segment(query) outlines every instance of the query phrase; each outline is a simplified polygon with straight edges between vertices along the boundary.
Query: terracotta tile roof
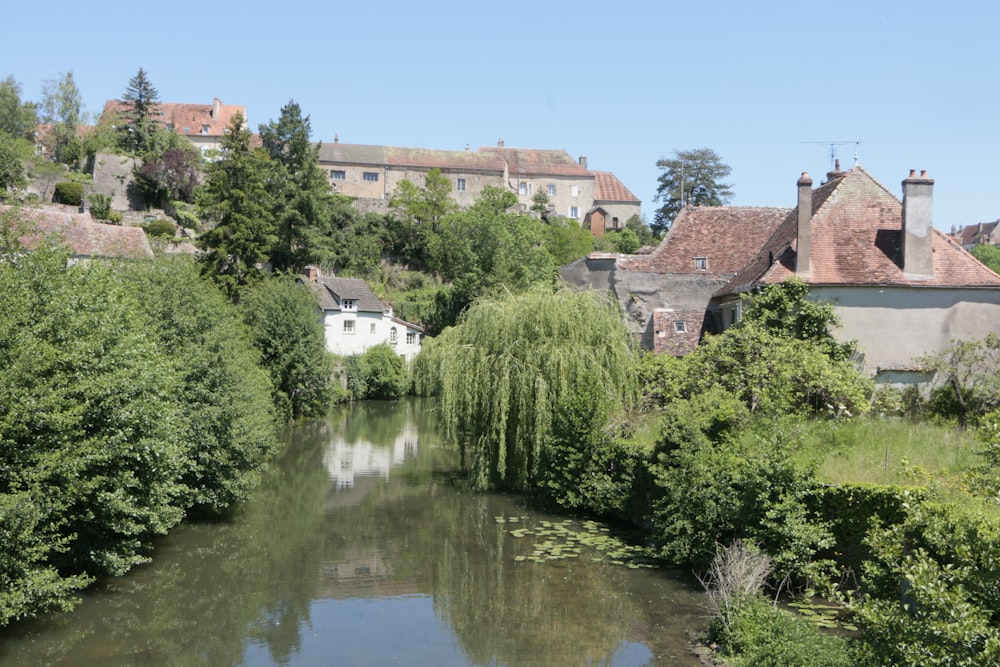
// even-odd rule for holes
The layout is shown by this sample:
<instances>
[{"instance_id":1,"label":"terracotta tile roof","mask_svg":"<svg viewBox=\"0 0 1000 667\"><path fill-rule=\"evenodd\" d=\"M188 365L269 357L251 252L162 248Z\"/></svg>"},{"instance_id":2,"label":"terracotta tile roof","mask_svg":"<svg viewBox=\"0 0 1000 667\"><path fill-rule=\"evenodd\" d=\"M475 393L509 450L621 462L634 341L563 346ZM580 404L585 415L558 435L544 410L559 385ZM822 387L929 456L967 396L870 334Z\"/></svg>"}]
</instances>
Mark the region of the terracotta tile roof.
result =
<instances>
[{"instance_id":1,"label":"terracotta tile roof","mask_svg":"<svg viewBox=\"0 0 1000 667\"><path fill-rule=\"evenodd\" d=\"M632 271L663 273L704 273L710 275L733 275L740 271L789 214L789 209L757 207L688 207L677 216L670 230L657 249L648 255L623 257L619 261L619 267ZM708 268L701 270L696 268L695 258L705 258Z\"/></svg>"},{"instance_id":2,"label":"terracotta tile roof","mask_svg":"<svg viewBox=\"0 0 1000 667\"><path fill-rule=\"evenodd\" d=\"M980 243L984 244L1000 242L1000 235L996 235L995 231L1000 221L991 222L965 226L950 235L955 241L964 247L970 247Z\"/></svg>"},{"instance_id":3,"label":"terracotta tile roof","mask_svg":"<svg viewBox=\"0 0 1000 667\"><path fill-rule=\"evenodd\" d=\"M611 172L599 171L591 171L595 178L595 190L594 199L595 203L612 202L617 202L640 203L640 200L633 195Z\"/></svg>"},{"instance_id":4,"label":"terracotta tile roof","mask_svg":"<svg viewBox=\"0 0 1000 667\"><path fill-rule=\"evenodd\" d=\"M811 228L810 285L914 286L933 287L1000 287L1000 276L989 270L961 247L938 230L932 229L932 258L934 277L927 279L913 279L905 276L901 267L902 203L861 167L854 167L839 178L829 181L813 191L813 214ZM756 285L783 281L795 272L797 236L797 214L793 210L744 270L717 293L730 294L746 291Z\"/></svg>"},{"instance_id":5,"label":"terracotta tile roof","mask_svg":"<svg viewBox=\"0 0 1000 667\"><path fill-rule=\"evenodd\" d=\"M586 169L575 160L564 150L526 149L499 147L480 147L478 152L484 154L493 154L506 161L511 175L530 176L550 175L588 177L593 178L593 173Z\"/></svg>"},{"instance_id":6,"label":"terracotta tile roof","mask_svg":"<svg viewBox=\"0 0 1000 667\"><path fill-rule=\"evenodd\" d=\"M19 241L28 249L37 248L45 237L51 237L69 246L77 258L113 258L146 259L154 256L145 233L141 228L106 224L93 221L91 215L44 209L23 209L25 219L34 226L35 232L20 237ZM0 206L0 212L6 212L9 207Z\"/></svg>"},{"instance_id":7,"label":"terracotta tile roof","mask_svg":"<svg viewBox=\"0 0 1000 667\"><path fill-rule=\"evenodd\" d=\"M231 123L233 117L239 112L246 119L246 107L242 105L224 105L216 97L212 104L161 103L157 105L158 120L166 126L171 124L178 134L190 136L223 137L225 128ZM108 100L105 105L105 111L116 111L120 113L126 108L125 102L118 100Z\"/></svg>"},{"instance_id":8,"label":"terracotta tile roof","mask_svg":"<svg viewBox=\"0 0 1000 667\"><path fill-rule=\"evenodd\" d=\"M363 279L328 277L322 276L314 283L309 283L311 288L318 294L321 309L325 311L330 310L337 311L341 310L341 304L344 299L353 299L357 301L357 312L369 312L382 313L386 310L385 306L375 295Z\"/></svg>"}]
</instances>

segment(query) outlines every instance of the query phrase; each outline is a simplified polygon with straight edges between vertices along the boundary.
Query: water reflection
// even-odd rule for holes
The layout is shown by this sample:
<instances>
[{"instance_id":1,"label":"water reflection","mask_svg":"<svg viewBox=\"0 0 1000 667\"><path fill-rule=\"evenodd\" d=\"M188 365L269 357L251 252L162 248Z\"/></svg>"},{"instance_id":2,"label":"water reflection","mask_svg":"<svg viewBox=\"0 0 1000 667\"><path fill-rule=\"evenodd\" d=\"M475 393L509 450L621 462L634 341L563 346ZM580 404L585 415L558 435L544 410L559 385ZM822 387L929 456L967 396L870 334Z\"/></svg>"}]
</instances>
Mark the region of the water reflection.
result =
<instances>
[{"instance_id":1,"label":"water reflection","mask_svg":"<svg viewBox=\"0 0 1000 667\"><path fill-rule=\"evenodd\" d=\"M577 559L540 563L514 561L533 548L529 539L517 539L495 517L516 516L526 525L549 518L526 510L513 497L466 494L447 483L458 453L442 443L429 403L413 401L390 404L369 404L336 412L326 421L291 429L288 447L266 476L266 483L236 517L225 522L184 526L158 545L153 563L88 592L84 604L72 614L8 629L0 638L0 665L260 665L507 665L511 667L594 665L625 667L698 664L687 654L686 630L704 625L694 589L661 571L630 570L582 555Z\"/></svg>"}]
</instances>

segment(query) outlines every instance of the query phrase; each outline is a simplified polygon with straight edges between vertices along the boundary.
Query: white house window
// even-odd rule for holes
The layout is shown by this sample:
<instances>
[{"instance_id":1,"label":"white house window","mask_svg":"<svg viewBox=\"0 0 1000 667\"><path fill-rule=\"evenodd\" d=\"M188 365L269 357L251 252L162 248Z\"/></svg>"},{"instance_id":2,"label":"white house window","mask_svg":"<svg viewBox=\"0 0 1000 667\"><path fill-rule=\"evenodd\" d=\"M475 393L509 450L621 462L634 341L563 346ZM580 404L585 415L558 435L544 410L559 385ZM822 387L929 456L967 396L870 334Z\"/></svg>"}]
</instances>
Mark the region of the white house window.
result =
<instances>
[{"instance_id":1,"label":"white house window","mask_svg":"<svg viewBox=\"0 0 1000 667\"><path fill-rule=\"evenodd\" d=\"M695 257L694 260L695 270L708 270L708 257Z\"/></svg>"},{"instance_id":2,"label":"white house window","mask_svg":"<svg viewBox=\"0 0 1000 667\"><path fill-rule=\"evenodd\" d=\"M525 182L520 182L518 185L518 191L520 195L526 195L528 192L528 184Z\"/></svg>"},{"instance_id":3,"label":"white house window","mask_svg":"<svg viewBox=\"0 0 1000 667\"><path fill-rule=\"evenodd\" d=\"M330 176L331 180L345 180L346 174L344 170L330 170Z\"/></svg>"},{"instance_id":4,"label":"white house window","mask_svg":"<svg viewBox=\"0 0 1000 667\"><path fill-rule=\"evenodd\" d=\"M674 329L675 333L686 333L686 325L685 321L679 320L674 322Z\"/></svg>"},{"instance_id":5,"label":"white house window","mask_svg":"<svg viewBox=\"0 0 1000 667\"><path fill-rule=\"evenodd\" d=\"M397 342L397 330L394 326L390 330L390 334L389 341L391 345L395 345Z\"/></svg>"},{"instance_id":6,"label":"white house window","mask_svg":"<svg viewBox=\"0 0 1000 667\"><path fill-rule=\"evenodd\" d=\"M379 178L379 174L376 172L363 172L363 180L369 182L378 182Z\"/></svg>"},{"instance_id":7,"label":"white house window","mask_svg":"<svg viewBox=\"0 0 1000 667\"><path fill-rule=\"evenodd\" d=\"M416 342L416 332L406 332L406 345L414 345Z\"/></svg>"},{"instance_id":8,"label":"white house window","mask_svg":"<svg viewBox=\"0 0 1000 667\"><path fill-rule=\"evenodd\" d=\"M205 135L209 134L210 128L211 127L207 124L203 124L201 127L201 135Z\"/></svg>"},{"instance_id":9,"label":"white house window","mask_svg":"<svg viewBox=\"0 0 1000 667\"><path fill-rule=\"evenodd\" d=\"M555 184L550 183L547 187L547 191L549 196L555 196L556 192L556 188Z\"/></svg>"},{"instance_id":10,"label":"white house window","mask_svg":"<svg viewBox=\"0 0 1000 667\"><path fill-rule=\"evenodd\" d=\"M571 189L570 193L572 197L577 197L579 194L579 187L575 185L572 185L570 191Z\"/></svg>"},{"instance_id":11,"label":"white house window","mask_svg":"<svg viewBox=\"0 0 1000 667\"><path fill-rule=\"evenodd\" d=\"M343 299L341 306L342 310L347 311L357 311L357 299Z\"/></svg>"},{"instance_id":12,"label":"white house window","mask_svg":"<svg viewBox=\"0 0 1000 667\"><path fill-rule=\"evenodd\" d=\"M347 335L353 335L355 331L355 320L345 320L343 323L343 333Z\"/></svg>"},{"instance_id":13,"label":"white house window","mask_svg":"<svg viewBox=\"0 0 1000 667\"><path fill-rule=\"evenodd\" d=\"M575 206L571 206L569 209L569 217L573 219L579 219L579 208Z\"/></svg>"},{"instance_id":14,"label":"white house window","mask_svg":"<svg viewBox=\"0 0 1000 667\"><path fill-rule=\"evenodd\" d=\"M466 178L457 178L456 185L456 191L466 191Z\"/></svg>"}]
</instances>

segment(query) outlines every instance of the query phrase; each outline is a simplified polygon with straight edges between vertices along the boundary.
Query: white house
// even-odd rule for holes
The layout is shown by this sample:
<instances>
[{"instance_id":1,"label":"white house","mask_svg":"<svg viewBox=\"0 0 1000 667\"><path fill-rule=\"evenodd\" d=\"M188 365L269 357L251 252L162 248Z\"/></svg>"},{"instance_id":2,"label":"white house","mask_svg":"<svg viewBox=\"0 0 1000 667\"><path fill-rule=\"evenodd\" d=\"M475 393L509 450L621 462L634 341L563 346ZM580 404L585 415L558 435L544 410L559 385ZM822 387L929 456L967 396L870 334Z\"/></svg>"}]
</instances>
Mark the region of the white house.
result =
<instances>
[{"instance_id":1,"label":"white house","mask_svg":"<svg viewBox=\"0 0 1000 667\"><path fill-rule=\"evenodd\" d=\"M381 302L362 279L322 276L316 267L307 267L304 278L317 295L323 321L327 350L335 354L345 356L360 354L375 345L386 343L408 362L412 360L420 350L423 328L394 316L391 307Z\"/></svg>"}]
</instances>

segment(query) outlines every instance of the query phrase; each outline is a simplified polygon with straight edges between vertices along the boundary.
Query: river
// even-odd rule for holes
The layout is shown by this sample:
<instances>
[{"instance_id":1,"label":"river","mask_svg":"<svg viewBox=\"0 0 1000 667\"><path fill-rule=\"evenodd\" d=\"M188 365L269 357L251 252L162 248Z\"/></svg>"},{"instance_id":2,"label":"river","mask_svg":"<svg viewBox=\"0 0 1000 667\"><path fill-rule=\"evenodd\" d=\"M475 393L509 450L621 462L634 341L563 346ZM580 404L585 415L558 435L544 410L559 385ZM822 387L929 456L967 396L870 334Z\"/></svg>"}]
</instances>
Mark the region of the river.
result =
<instances>
[{"instance_id":1,"label":"river","mask_svg":"<svg viewBox=\"0 0 1000 667\"><path fill-rule=\"evenodd\" d=\"M611 531L596 524L532 511L516 497L466 492L456 486L457 452L441 439L431 402L409 400L338 408L325 420L288 429L285 447L250 500L228 521L186 523L157 543L150 562L122 577L103 580L84 593L82 604L73 612L0 630L0 666L295 666L471 666L548 667L605 665L611 667L698 665L688 650L688 631L706 627L699 590L682 576L627 557Z\"/></svg>"}]
</instances>

